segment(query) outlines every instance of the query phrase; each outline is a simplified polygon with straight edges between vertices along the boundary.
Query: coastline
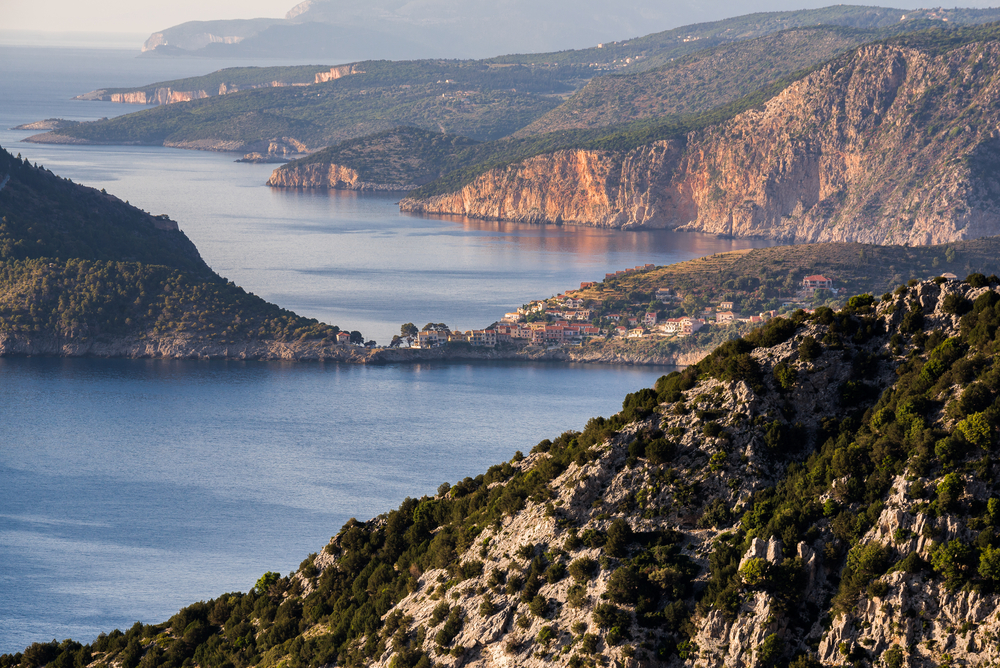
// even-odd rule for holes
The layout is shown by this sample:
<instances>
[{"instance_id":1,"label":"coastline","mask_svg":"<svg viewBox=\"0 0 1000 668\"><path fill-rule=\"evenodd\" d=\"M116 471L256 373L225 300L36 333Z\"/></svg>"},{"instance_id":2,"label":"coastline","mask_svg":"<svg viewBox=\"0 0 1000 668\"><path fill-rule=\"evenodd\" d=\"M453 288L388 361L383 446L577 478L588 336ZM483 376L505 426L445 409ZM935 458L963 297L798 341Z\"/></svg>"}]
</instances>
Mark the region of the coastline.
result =
<instances>
[{"instance_id":1,"label":"coastline","mask_svg":"<svg viewBox=\"0 0 1000 668\"><path fill-rule=\"evenodd\" d=\"M445 346L427 349L405 348L371 348L318 341L294 341L254 340L235 343L220 343L193 337L95 337L84 340L42 335L0 334L0 357L82 357L116 359L178 359L201 360L328 362L371 365L416 363L430 361L509 361L585 363L636 366L682 366L697 363L710 352L708 348L670 355L647 353L606 345L575 348L505 347L493 348L462 346Z\"/></svg>"}]
</instances>

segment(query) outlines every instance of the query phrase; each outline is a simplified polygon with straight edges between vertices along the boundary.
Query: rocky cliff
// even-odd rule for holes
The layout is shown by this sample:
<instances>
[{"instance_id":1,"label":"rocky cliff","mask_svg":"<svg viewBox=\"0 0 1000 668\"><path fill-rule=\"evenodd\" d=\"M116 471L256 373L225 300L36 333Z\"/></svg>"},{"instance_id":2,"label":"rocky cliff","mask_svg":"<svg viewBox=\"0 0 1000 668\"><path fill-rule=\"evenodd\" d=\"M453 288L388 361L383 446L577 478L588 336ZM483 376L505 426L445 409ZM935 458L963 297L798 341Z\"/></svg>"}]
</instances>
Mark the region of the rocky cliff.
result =
<instances>
[{"instance_id":1,"label":"rocky cliff","mask_svg":"<svg viewBox=\"0 0 1000 668\"><path fill-rule=\"evenodd\" d=\"M349 64L331 67L329 71L325 72L318 72L315 76L314 82L315 84L336 80L348 76L358 74L365 74L364 70L360 68L358 64Z\"/></svg>"},{"instance_id":2,"label":"rocky cliff","mask_svg":"<svg viewBox=\"0 0 1000 668\"><path fill-rule=\"evenodd\" d=\"M275 80L274 81L240 85L224 82L220 84L217 91L200 89L180 91L167 87L161 87L123 91L111 91L104 89L100 89L76 96L72 99L88 101L102 101L127 104L152 105L162 105L207 98L216 95L225 95L245 90L291 86L299 86L308 84L290 83ZM327 73L318 73L316 79Z\"/></svg>"},{"instance_id":3,"label":"rocky cliff","mask_svg":"<svg viewBox=\"0 0 1000 668\"><path fill-rule=\"evenodd\" d=\"M275 169L267 182L267 186L290 188L321 188L359 190L380 190L399 191L416 189L418 185L410 183L401 183L395 184L363 181L356 170L342 165L317 163L312 163L285 169Z\"/></svg>"},{"instance_id":4,"label":"rocky cliff","mask_svg":"<svg viewBox=\"0 0 1000 668\"><path fill-rule=\"evenodd\" d=\"M944 53L884 44L863 47L796 82L762 106L681 137L657 141L626 151L565 150L538 156L484 173L457 191L428 198L403 200L402 210L532 222L555 222L623 228L666 228L799 241L860 241L872 243L931 244L1000 233L1000 183L995 166L1000 145L1000 83L994 75L1000 65L1000 42L973 43Z\"/></svg>"},{"instance_id":5,"label":"rocky cliff","mask_svg":"<svg viewBox=\"0 0 1000 668\"><path fill-rule=\"evenodd\" d=\"M403 126L386 131L338 143L276 169L266 184L273 187L349 189L356 190L384 190L401 191L414 189L441 175L447 169L446 164L465 149L475 146L478 142L461 136Z\"/></svg>"}]
</instances>

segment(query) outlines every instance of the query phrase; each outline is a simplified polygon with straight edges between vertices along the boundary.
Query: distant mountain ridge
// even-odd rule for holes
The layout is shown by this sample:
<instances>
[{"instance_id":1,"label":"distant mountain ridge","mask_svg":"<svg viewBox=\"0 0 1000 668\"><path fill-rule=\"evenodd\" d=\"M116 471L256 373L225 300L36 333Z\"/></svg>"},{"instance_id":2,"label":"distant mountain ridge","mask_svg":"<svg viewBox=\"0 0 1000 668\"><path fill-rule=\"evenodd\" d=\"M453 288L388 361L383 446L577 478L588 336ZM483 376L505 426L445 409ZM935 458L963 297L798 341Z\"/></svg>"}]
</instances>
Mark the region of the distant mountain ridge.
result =
<instances>
[{"instance_id":1,"label":"distant mountain ridge","mask_svg":"<svg viewBox=\"0 0 1000 668\"><path fill-rule=\"evenodd\" d=\"M788 9L791 3L773 0L760 5L761 13L731 19L732 5L718 0L688 4L683 8L647 0L615 5L595 0L551 0L543 3L515 0L499 4L478 0L439 0L423 3L382 0L359 4L342 0L308 0L292 8L284 18L188 22L152 34L142 48L149 55L176 55L302 57L345 60L352 59L486 58L502 52L564 57L565 49L583 49L576 55L591 62L614 52L623 58L636 56L641 49L655 44L661 52L666 46L672 57L729 41L746 39L793 27L823 24L867 28L888 27L902 20L929 18L965 23L1000 19L996 11L955 9L905 10L881 7L838 6L812 10L766 11ZM649 37L650 30L666 31ZM641 39L622 39L645 34ZM596 53L598 43L606 50Z\"/></svg>"}]
</instances>

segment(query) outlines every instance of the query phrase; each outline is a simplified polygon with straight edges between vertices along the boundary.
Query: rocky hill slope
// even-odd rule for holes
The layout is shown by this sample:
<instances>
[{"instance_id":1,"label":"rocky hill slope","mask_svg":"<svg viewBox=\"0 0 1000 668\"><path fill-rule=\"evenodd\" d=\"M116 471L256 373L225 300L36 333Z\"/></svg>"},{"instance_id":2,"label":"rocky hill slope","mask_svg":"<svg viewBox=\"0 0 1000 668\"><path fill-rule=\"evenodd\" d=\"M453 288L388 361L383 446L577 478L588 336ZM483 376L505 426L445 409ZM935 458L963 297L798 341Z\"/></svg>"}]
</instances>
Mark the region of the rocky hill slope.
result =
<instances>
[{"instance_id":1,"label":"rocky hill slope","mask_svg":"<svg viewBox=\"0 0 1000 668\"><path fill-rule=\"evenodd\" d=\"M92 644L43 642L0 659L1 668L99 664L124 668L193 665L204 666L539 666L890 666L987 665L999 659L1000 491L997 487L1000 278L971 275L966 282L930 282L901 287L879 299L858 295L840 312L797 313L720 347L702 362L626 397L621 412L559 436L484 472L366 522L349 521L320 553L310 555L288 577L266 572L252 590L190 605L165 622L105 634Z\"/></svg>"},{"instance_id":2,"label":"rocky hill slope","mask_svg":"<svg viewBox=\"0 0 1000 668\"><path fill-rule=\"evenodd\" d=\"M564 103L514 134L519 137L570 129L606 127L634 120L666 115L695 113L730 103L783 77L827 61L851 48L889 36L889 29L865 30L822 26L787 30L755 39L735 42L700 51L657 68L631 72L626 68L622 73L596 77ZM893 27L899 30L915 28L915 24L902 22Z\"/></svg>"},{"instance_id":3,"label":"rocky hill slope","mask_svg":"<svg viewBox=\"0 0 1000 668\"><path fill-rule=\"evenodd\" d=\"M981 31L938 31L862 47L788 86L760 107L682 135L674 134L636 145L626 134L618 143L627 147L619 150L571 149L547 153L481 173L456 190L429 196L419 191L401 204L404 210L534 222L555 222L625 228L669 228L800 241L859 241L871 243L932 244L1000 233L999 187L996 167L999 86L995 75L1000 64L1000 42L995 26Z\"/></svg>"},{"instance_id":4,"label":"rocky hill slope","mask_svg":"<svg viewBox=\"0 0 1000 668\"><path fill-rule=\"evenodd\" d=\"M411 190L442 175L447 160L477 142L463 137L412 128L400 127L386 132L346 141L276 168L266 184L273 187L350 189L355 190Z\"/></svg>"}]
</instances>

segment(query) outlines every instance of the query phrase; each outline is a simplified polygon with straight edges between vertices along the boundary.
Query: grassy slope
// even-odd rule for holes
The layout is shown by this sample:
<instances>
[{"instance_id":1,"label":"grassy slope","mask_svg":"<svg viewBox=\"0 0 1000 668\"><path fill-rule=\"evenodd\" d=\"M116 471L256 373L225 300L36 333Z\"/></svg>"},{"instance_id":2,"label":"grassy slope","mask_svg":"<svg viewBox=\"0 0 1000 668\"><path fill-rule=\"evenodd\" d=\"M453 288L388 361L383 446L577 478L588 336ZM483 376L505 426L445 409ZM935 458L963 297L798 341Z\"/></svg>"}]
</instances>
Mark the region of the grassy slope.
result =
<instances>
[{"instance_id":1,"label":"grassy slope","mask_svg":"<svg viewBox=\"0 0 1000 668\"><path fill-rule=\"evenodd\" d=\"M291 341L301 338L331 339L338 329L280 308L244 291L211 271L183 232L158 229L152 216L112 196L65 180L0 150L0 179L9 174L11 178L0 193L0 332L88 339L93 336L170 336L183 333L219 343L256 339Z\"/></svg>"},{"instance_id":2,"label":"grassy slope","mask_svg":"<svg viewBox=\"0 0 1000 668\"><path fill-rule=\"evenodd\" d=\"M157 108L65 130L59 133L96 142L157 144L199 140L236 142L246 145L288 135L314 148L404 125L465 135L480 140L498 139L521 129L558 105L560 100L537 96L549 94L565 95L602 70L588 66L592 63L611 63L617 58L643 56L641 69L666 64L672 59L728 42L750 39L797 26L827 24L861 28L899 28L899 10L841 6L818 10L750 15L715 23L685 27L598 49L504 57L481 61L368 61L360 64L367 72L307 89L264 89ZM269 81L290 76L302 78L313 68L239 68L197 77L141 87L145 89L168 84L176 88L215 88L228 78ZM981 21L993 15L987 10L971 10L954 16L953 21ZM472 92L467 102L453 96L457 90ZM559 66L498 67L550 62ZM458 85L436 84L452 78Z\"/></svg>"}]
</instances>

